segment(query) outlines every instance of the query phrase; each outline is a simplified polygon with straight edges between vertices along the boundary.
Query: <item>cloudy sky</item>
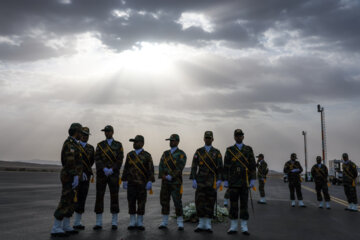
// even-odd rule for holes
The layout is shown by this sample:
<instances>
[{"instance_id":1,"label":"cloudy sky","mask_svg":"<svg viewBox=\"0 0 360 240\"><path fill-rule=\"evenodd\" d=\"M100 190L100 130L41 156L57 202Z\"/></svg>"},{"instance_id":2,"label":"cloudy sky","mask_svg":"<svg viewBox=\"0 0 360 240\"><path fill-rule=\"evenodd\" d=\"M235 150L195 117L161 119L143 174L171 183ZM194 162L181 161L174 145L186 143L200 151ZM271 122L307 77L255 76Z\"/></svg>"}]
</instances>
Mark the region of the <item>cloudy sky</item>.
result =
<instances>
[{"instance_id":1,"label":"cloudy sky","mask_svg":"<svg viewBox=\"0 0 360 240\"><path fill-rule=\"evenodd\" d=\"M156 165L162 152L168 148L168 142L163 141L172 133L179 133L181 138L180 147L187 152L189 166L196 147L202 146L203 131L213 130L215 139L214 145L224 153L226 146L233 145L233 130L240 127L245 133L245 143L252 146L256 154L262 152L272 169L280 170L291 152L297 152L300 160L304 162L302 130L308 131L309 159L312 164L316 155L321 155L320 116L315 106L319 103L325 107L326 116L329 159L339 158L346 151L356 163L360 164L359 132L360 112L360 2L356 0L237 0L190 0L106 0L2 0L0 6L0 160L30 160L35 159L59 161L62 142L66 138L69 125L74 121L90 127L92 134L90 141L94 145L104 138L100 131L107 123L115 127L115 138L123 142L126 152L131 150L129 138L141 133L145 138L145 149L152 153Z\"/></svg>"}]
</instances>

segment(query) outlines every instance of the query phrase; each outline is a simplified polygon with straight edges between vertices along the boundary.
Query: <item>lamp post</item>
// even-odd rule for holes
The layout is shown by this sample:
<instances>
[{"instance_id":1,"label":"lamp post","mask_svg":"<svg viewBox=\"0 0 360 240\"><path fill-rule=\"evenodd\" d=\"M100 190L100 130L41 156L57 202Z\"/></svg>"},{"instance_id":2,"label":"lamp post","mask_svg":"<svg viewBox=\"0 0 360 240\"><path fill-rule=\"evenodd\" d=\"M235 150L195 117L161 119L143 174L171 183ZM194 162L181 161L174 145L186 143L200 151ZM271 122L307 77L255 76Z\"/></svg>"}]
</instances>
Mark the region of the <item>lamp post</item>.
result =
<instances>
[{"instance_id":1,"label":"lamp post","mask_svg":"<svg viewBox=\"0 0 360 240\"><path fill-rule=\"evenodd\" d=\"M304 146L305 162L305 181L308 181L308 169L307 154L307 143L306 132L304 131L302 131L302 135L304 136Z\"/></svg>"},{"instance_id":2,"label":"lamp post","mask_svg":"<svg viewBox=\"0 0 360 240\"><path fill-rule=\"evenodd\" d=\"M321 117L321 126L322 144L322 150L323 164L326 165L327 160L326 143L326 139L325 122L325 116L324 107L320 106L320 104L318 104L317 107L317 111L320 113Z\"/></svg>"}]
</instances>

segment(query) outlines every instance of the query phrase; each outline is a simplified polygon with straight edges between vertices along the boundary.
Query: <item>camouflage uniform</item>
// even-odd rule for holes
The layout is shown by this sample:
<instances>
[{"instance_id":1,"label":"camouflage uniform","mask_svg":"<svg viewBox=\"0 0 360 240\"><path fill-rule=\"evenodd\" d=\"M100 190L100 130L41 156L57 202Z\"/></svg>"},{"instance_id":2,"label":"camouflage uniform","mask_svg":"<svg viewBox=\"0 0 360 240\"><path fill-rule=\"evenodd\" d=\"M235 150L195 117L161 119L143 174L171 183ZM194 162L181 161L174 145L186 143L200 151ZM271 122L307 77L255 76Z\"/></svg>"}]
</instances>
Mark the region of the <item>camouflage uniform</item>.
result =
<instances>
[{"instance_id":1,"label":"camouflage uniform","mask_svg":"<svg viewBox=\"0 0 360 240\"><path fill-rule=\"evenodd\" d=\"M323 193L325 201L328 202L330 201L330 195L329 195L327 182L328 176L328 171L327 167L323 164L322 163L320 167L318 166L320 165L316 164L311 168L311 174L313 178L315 183L315 187L317 195L317 200L321 202L323 199L321 192Z\"/></svg>"},{"instance_id":2,"label":"camouflage uniform","mask_svg":"<svg viewBox=\"0 0 360 240\"><path fill-rule=\"evenodd\" d=\"M82 157L83 170L85 174L86 174L88 179L86 180L81 180L79 183L78 192L77 196L78 200L76 204L75 205L75 212L80 214L84 213L86 199L88 194L90 179L93 175L92 167L94 163L94 155L95 151L93 146L87 143L84 147L80 146Z\"/></svg>"},{"instance_id":3,"label":"camouflage uniform","mask_svg":"<svg viewBox=\"0 0 360 240\"><path fill-rule=\"evenodd\" d=\"M229 185L230 205L230 211L229 216L231 220L239 219L239 197L240 199L240 219L245 220L249 220L248 205L249 181L256 178L256 164L253 151L251 147L243 144L241 150L235 145L227 148L225 155L224 162L224 181L228 181Z\"/></svg>"},{"instance_id":4,"label":"camouflage uniform","mask_svg":"<svg viewBox=\"0 0 360 240\"><path fill-rule=\"evenodd\" d=\"M162 208L162 215L169 215L170 209L170 197L172 197L175 207L176 212L176 216L183 216L182 197L182 172L185 166L186 162L186 154L181 150L178 147L172 154L170 150L165 151L162 156L160 161L159 170L159 179L162 179L160 194L160 201ZM171 182L165 179L165 178L169 174L172 178Z\"/></svg>"},{"instance_id":5,"label":"camouflage uniform","mask_svg":"<svg viewBox=\"0 0 360 240\"><path fill-rule=\"evenodd\" d=\"M119 213L119 202L118 198L119 186L119 181L120 169L122 165L124 156L122 144L114 139L110 147L106 139L98 144L95 153L96 173L97 176L96 181L96 200L94 212L98 214L103 213L104 205L104 197L107 184L110 190L111 204L110 209L111 213ZM105 167L113 169L113 173L107 177L106 176L103 170Z\"/></svg>"},{"instance_id":6,"label":"camouflage uniform","mask_svg":"<svg viewBox=\"0 0 360 240\"><path fill-rule=\"evenodd\" d=\"M268 173L268 166L264 159L258 162L257 167L258 168L257 175L259 183L259 189L260 195L261 197L265 197L265 190L264 190L266 178Z\"/></svg>"},{"instance_id":7,"label":"camouflage uniform","mask_svg":"<svg viewBox=\"0 0 360 240\"><path fill-rule=\"evenodd\" d=\"M357 166L352 161L348 160L348 163L343 163L342 168L343 166L343 182L345 194L349 203L357 204L358 203L357 199L356 186L356 179L358 175L357 168Z\"/></svg>"},{"instance_id":8,"label":"camouflage uniform","mask_svg":"<svg viewBox=\"0 0 360 240\"><path fill-rule=\"evenodd\" d=\"M62 148L61 155L62 169L60 175L62 186L62 193L60 201L57 208L54 213L54 217L59 220L61 220L65 217L69 218L73 215L74 211L75 204L74 200L75 194L76 189L72 189L72 184L73 180L76 175L80 178L82 174L83 170L82 161L81 162L82 155L80 151L80 147L76 139L69 136L65 141Z\"/></svg>"},{"instance_id":9,"label":"camouflage uniform","mask_svg":"<svg viewBox=\"0 0 360 240\"><path fill-rule=\"evenodd\" d=\"M132 151L127 154L125 165L122 176L122 181L128 182L127 193L127 197L129 210L129 214L132 215L136 214L139 215L144 215L145 211L146 198L147 198L146 184L149 182L155 182L154 175L154 167L152 158L150 154L143 150L137 155L135 151ZM138 208L136 211L136 204L137 203Z\"/></svg>"},{"instance_id":10,"label":"camouflage uniform","mask_svg":"<svg viewBox=\"0 0 360 240\"><path fill-rule=\"evenodd\" d=\"M302 166L301 166L300 162L290 160L285 163L283 172L288 175L289 186L290 194L290 198L291 200L295 200L295 189L296 191L297 199L299 200L303 200L301 189L301 177L300 175L303 170ZM300 171L298 172L292 172L290 171L294 169L300 169Z\"/></svg>"},{"instance_id":11,"label":"camouflage uniform","mask_svg":"<svg viewBox=\"0 0 360 240\"><path fill-rule=\"evenodd\" d=\"M195 200L197 215L200 218L212 218L214 213L214 207L216 200L217 195L216 188L216 182L222 179L222 172L223 168L222 157L220 151L212 146L208 153L204 147L198 149L194 155L192 163L190 179L195 179L197 183L197 186L195 194Z\"/></svg>"}]
</instances>

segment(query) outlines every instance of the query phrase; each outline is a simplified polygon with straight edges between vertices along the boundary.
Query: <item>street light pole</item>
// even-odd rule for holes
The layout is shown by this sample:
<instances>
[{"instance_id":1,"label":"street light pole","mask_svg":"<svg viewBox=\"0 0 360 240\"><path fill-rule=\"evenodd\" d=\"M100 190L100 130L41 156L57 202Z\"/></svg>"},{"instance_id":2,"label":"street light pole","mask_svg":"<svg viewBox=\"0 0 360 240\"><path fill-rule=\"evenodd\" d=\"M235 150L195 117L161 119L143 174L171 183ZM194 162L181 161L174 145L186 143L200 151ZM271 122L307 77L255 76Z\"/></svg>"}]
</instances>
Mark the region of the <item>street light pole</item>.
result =
<instances>
[{"instance_id":1,"label":"street light pole","mask_svg":"<svg viewBox=\"0 0 360 240\"><path fill-rule=\"evenodd\" d=\"M308 181L308 168L307 153L307 143L306 132L304 131L302 131L302 135L304 136L304 145L305 161L305 181Z\"/></svg>"},{"instance_id":2,"label":"street light pole","mask_svg":"<svg viewBox=\"0 0 360 240\"><path fill-rule=\"evenodd\" d=\"M321 116L321 126L322 144L322 151L323 163L325 166L327 161L326 146L326 139L325 122L325 116L324 107L321 107L319 103L317 106L317 109Z\"/></svg>"}]
</instances>

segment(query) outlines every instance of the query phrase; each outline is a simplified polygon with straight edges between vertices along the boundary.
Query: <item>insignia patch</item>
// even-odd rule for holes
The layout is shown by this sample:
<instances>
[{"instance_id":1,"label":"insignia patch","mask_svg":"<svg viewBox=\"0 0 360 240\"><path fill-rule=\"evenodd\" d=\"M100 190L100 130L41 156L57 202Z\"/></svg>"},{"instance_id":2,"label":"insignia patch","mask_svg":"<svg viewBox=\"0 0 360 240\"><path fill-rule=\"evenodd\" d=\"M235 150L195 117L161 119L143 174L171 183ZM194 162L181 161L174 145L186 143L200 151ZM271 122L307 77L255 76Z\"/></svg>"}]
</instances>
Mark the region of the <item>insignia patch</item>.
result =
<instances>
[{"instance_id":1,"label":"insignia patch","mask_svg":"<svg viewBox=\"0 0 360 240\"><path fill-rule=\"evenodd\" d=\"M233 156L232 161L234 161L235 163L236 159L235 156L234 158Z\"/></svg>"},{"instance_id":2,"label":"insignia patch","mask_svg":"<svg viewBox=\"0 0 360 240\"><path fill-rule=\"evenodd\" d=\"M202 165L205 163L202 161L200 161L199 164Z\"/></svg>"}]
</instances>

